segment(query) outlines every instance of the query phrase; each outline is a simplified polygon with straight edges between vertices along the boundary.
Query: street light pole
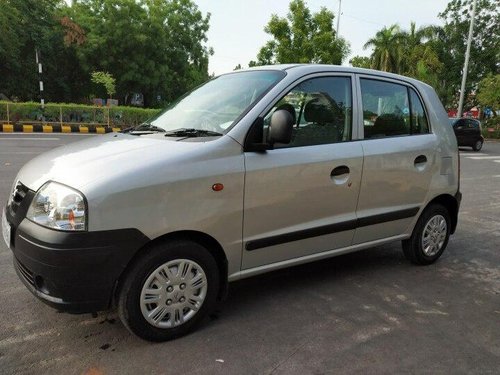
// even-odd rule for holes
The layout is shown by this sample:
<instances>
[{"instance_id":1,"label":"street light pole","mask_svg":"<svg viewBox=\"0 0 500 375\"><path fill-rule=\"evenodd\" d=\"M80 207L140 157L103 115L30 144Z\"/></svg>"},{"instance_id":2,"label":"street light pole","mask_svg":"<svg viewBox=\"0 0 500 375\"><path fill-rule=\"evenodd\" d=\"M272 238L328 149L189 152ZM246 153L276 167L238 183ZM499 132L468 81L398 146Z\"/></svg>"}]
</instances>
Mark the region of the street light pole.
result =
<instances>
[{"instance_id":1,"label":"street light pole","mask_svg":"<svg viewBox=\"0 0 500 375\"><path fill-rule=\"evenodd\" d=\"M473 4L470 24L467 45L463 73L460 93L459 106L457 114L457 117L462 117L464 97L465 92L465 88L467 76L470 56L470 51L473 33L473 29L475 17L476 7L476 0L473 0Z\"/></svg>"},{"instance_id":2,"label":"street light pole","mask_svg":"<svg viewBox=\"0 0 500 375\"><path fill-rule=\"evenodd\" d=\"M36 62L38 72L39 80L40 99L40 103L42 114L42 122L46 121L45 120L44 114L45 104L43 92L44 91L44 87L42 77L42 68L41 57L39 53L38 48L35 48L35 52Z\"/></svg>"},{"instance_id":3,"label":"street light pole","mask_svg":"<svg viewBox=\"0 0 500 375\"><path fill-rule=\"evenodd\" d=\"M42 66L41 59L39 55L38 48L35 48L36 61L37 69L39 80L40 100L40 103L43 110L44 106L44 102L43 95L44 88L42 78Z\"/></svg>"},{"instance_id":4,"label":"street light pole","mask_svg":"<svg viewBox=\"0 0 500 375\"><path fill-rule=\"evenodd\" d=\"M339 38L339 30L340 20L341 8L341 4L342 0L339 0L339 9L337 17L337 21L336 34L336 38Z\"/></svg>"}]
</instances>

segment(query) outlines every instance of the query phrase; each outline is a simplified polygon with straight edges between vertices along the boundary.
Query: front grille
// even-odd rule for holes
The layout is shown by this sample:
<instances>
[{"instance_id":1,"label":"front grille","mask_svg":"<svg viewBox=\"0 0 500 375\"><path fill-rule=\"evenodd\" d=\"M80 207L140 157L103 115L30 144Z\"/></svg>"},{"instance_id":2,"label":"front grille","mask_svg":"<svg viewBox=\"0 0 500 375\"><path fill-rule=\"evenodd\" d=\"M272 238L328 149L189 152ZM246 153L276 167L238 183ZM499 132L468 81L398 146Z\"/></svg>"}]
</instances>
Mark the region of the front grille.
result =
<instances>
[{"instance_id":1,"label":"front grille","mask_svg":"<svg viewBox=\"0 0 500 375\"><path fill-rule=\"evenodd\" d=\"M15 265L21 276L26 282L34 287L35 287L35 284L33 272L31 271L25 266L16 258L14 258Z\"/></svg>"},{"instance_id":2,"label":"front grille","mask_svg":"<svg viewBox=\"0 0 500 375\"><path fill-rule=\"evenodd\" d=\"M29 190L27 187L20 182L17 182L11 195L10 204L10 209L12 214L15 215L17 212L27 194Z\"/></svg>"}]
</instances>

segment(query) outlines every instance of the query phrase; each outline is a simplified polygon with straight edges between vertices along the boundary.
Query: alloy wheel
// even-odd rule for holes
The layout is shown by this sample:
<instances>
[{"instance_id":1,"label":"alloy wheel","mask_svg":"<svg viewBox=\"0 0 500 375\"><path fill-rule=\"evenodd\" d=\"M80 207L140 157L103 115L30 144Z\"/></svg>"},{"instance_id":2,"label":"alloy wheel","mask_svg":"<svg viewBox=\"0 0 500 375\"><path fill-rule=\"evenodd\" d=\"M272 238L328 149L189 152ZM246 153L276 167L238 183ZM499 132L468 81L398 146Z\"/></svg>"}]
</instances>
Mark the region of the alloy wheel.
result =
<instances>
[{"instance_id":1,"label":"alloy wheel","mask_svg":"<svg viewBox=\"0 0 500 375\"><path fill-rule=\"evenodd\" d=\"M446 240L447 234L447 224L446 220L443 216L438 214L439 215L432 216L426 224L422 233L422 249L425 255L431 257L435 255L440 251L444 244Z\"/></svg>"}]
</instances>

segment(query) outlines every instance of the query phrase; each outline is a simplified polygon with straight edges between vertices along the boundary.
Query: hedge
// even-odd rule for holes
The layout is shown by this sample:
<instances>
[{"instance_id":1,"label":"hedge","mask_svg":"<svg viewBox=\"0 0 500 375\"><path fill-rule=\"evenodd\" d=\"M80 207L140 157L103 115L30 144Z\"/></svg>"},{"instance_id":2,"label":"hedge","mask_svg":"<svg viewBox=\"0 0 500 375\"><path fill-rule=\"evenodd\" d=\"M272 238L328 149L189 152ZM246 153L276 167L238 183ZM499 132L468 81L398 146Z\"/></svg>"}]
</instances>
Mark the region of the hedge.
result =
<instances>
[{"instance_id":1,"label":"hedge","mask_svg":"<svg viewBox=\"0 0 500 375\"><path fill-rule=\"evenodd\" d=\"M158 109L148 109L124 106L102 107L78 104L56 103L47 103L43 112L45 122L56 122L71 123L99 124L108 125L108 110L109 112L109 124L113 126L120 126L124 127L128 126L137 125L145 121L161 111ZM38 121L42 119L42 111L38 102L29 102L19 103L0 101L0 121L7 122L7 104L9 111L9 122L13 123L22 122Z\"/></svg>"},{"instance_id":2,"label":"hedge","mask_svg":"<svg viewBox=\"0 0 500 375\"><path fill-rule=\"evenodd\" d=\"M482 132L484 137L487 138L491 138L500 139L500 116L495 116L483 122L482 123Z\"/></svg>"},{"instance_id":3,"label":"hedge","mask_svg":"<svg viewBox=\"0 0 500 375\"><path fill-rule=\"evenodd\" d=\"M135 126L147 120L160 112L160 109L149 109L125 106L103 107L79 104L63 103L47 103L43 113L46 122L63 123L85 124L96 125L108 125L108 110L109 112L109 126L122 127ZM9 109L9 123L26 123L40 121L42 117L42 111L38 102L25 102L21 103L15 102L0 101L0 122L7 122L7 104ZM482 122L483 137L492 138L500 139L500 116L496 116Z\"/></svg>"}]
</instances>

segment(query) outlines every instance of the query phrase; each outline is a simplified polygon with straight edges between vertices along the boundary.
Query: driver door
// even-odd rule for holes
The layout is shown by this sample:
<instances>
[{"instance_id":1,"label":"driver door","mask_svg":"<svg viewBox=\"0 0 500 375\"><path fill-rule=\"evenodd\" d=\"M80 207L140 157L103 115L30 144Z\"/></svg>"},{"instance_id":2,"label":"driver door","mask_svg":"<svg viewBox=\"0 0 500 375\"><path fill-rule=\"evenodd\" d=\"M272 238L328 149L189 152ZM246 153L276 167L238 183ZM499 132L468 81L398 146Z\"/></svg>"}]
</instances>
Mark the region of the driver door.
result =
<instances>
[{"instance_id":1,"label":"driver door","mask_svg":"<svg viewBox=\"0 0 500 375\"><path fill-rule=\"evenodd\" d=\"M352 142L352 77L348 75L336 76L324 76L305 80L280 99L264 117L264 125L276 108L290 110L295 120L294 134L289 145L276 145L275 149L262 152L245 152L246 170L244 204L244 248L242 260L242 269L252 268L348 246L352 243L356 222L355 212L360 186L363 158L362 148L358 142Z\"/></svg>"}]
</instances>

